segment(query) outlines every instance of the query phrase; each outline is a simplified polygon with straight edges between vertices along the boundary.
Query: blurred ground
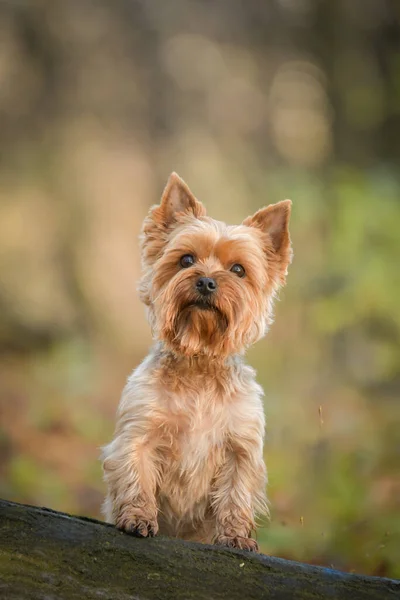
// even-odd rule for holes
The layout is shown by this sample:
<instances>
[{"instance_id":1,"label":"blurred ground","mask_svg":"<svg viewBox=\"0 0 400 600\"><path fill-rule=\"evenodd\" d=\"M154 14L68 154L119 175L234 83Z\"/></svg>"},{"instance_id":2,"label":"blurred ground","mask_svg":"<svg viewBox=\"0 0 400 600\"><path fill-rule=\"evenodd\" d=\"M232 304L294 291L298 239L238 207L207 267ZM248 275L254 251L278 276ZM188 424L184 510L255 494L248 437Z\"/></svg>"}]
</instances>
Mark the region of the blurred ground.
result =
<instances>
[{"instance_id":1,"label":"blurred ground","mask_svg":"<svg viewBox=\"0 0 400 600\"><path fill-rule=\"evenodd\" d=\"M250 4L232 0L114 1L2 0L0 12L0 497L98 517L104 491L98 459L99 447L112 437L115 411L126 376L146 354L151 338L136 291L139 268L137 236L148 207L158 200L169 173L176 169L215 217L235 223L263 205L288 197L293 199L292 234L295 256L270 334L248 353L265 389L268 430L266 453L270 476L271 524L258 530L264 552L349 570L400 577L400 308L400 180L400 8L394 0L274 0Z\"/></svg>"}]
</instances>

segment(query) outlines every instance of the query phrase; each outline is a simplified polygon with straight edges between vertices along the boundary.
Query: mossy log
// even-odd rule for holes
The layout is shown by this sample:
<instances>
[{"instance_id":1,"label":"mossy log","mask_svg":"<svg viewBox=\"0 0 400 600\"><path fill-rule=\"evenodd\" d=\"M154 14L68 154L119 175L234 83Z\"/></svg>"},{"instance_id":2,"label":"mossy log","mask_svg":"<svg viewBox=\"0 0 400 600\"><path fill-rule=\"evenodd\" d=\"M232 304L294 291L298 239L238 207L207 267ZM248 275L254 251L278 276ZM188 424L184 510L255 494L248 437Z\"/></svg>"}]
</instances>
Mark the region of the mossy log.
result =
<instances>
[{"instance_id":1,"label":"mossy log","mask_svg":"<svg viewBox=\"0 0 400 600\"><path fill-rule=\"evenodd\" d=\"M86 518L76 517L46 509L22 505L0 500L0 598L7 600L89 600L93 599L122 600L211 600L216 599L265 600L296 599L380 600L400 598L400 582L388 579L359 576L260 555L166 538L142 539L133 538L104 523Z\"/></svg>"}]
</instances>

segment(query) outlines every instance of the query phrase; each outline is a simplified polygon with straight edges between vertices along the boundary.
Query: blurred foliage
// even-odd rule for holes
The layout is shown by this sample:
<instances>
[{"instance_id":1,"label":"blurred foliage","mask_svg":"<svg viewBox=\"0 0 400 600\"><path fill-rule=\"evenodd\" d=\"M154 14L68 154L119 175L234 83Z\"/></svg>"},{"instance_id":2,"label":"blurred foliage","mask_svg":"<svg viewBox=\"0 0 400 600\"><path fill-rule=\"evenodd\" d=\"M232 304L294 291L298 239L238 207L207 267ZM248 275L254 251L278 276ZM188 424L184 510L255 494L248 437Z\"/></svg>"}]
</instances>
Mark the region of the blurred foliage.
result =
<instances>
[{"instance_id":1,"label":"blurred foliage","mask_svg":"<svg viewBox=\"0 0 400 600\"><path fill-rule=\"evenodd\" d=\"M266 203L289 197L294 201L292 228L295 258L276 309L276 321L266 339L248 352L266 392L267 433L266 456L270 475L271 523L257 532L264 551L281 556L373 574L400 576L400 400L400 267L400 183L397 170L400 158L400 12L398 3L388 0L272 0L266 3L183 1L85 0L0 1L0 455L0 496L99 517L103 491L98 448L112 436L115 409L126 377L146 353L151 338L135 288L139 273L137 236L148 206L157 201L170 170L178 170L216 218L237 222Z\"/></svg>"}]
</instances>

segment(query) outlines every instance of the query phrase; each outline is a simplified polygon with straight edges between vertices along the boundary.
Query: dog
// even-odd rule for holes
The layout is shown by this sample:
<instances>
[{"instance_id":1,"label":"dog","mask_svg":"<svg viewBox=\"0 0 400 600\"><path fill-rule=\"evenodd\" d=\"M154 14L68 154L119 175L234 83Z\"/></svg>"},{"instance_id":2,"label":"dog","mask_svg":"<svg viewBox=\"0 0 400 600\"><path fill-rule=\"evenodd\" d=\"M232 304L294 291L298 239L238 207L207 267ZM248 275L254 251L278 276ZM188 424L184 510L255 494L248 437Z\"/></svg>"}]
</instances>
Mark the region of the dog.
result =
<instances>
[{"instance_id":1,"label":"dog","mask_svg":"<svg viewBox=\"0 0 400 600\"><path fill-rule=\"evenodd\" d=\"M120 401L114 438L103 450L103 468L107 491L103 509L107 521L124 531L139 537L151 537L158 533L183 539L254 551L258 550L257 541L251 537L256 525L256 516L268 513L266 493L267 473L263 457L263 446L265 423L262 398L264 392L255 379L255 371L244 363L243 355L246 348L264 336L272 319L272 304L277 291L284 283L292 255L289 227L291 200L285 200L261 209L237 226L230 226L206 216L206 209L177 174L172 172L159 204L151 208L144 222L141 237L142 276L139 286L140 298L146 306L155 344L149 354L128 379Z\"/></svg>"}]
</instances>

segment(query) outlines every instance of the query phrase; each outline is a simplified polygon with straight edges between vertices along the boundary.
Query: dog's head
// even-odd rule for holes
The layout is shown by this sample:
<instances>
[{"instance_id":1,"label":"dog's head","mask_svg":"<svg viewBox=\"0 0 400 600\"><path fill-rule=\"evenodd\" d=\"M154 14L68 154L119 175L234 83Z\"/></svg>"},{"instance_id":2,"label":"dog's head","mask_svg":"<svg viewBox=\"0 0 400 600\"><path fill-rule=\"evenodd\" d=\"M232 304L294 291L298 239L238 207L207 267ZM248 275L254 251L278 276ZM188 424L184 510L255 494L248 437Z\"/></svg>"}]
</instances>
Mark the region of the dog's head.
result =
<instances>
[{"instance_id":1,"label":"dog's head","mask_svg":"<svg viewBox=\"0 0 400 600\"><path fill-rule=\"evenodd\" d=\"M241 351L264 335L272 318L272 300L277 289L285 283L286 272L291 259L291 246L288 226L291 202L286 200L260 210L237 226L230 226L206 216L205 206L196 199L182 179L174 172L170 177L159 205L151 208L144 222L141 240L143 275L140 284L141 299L149 307L149 316L154 335L165 342L175 353L191 356L201 354L225 356Z\"/></svg>"}]
</instances>

